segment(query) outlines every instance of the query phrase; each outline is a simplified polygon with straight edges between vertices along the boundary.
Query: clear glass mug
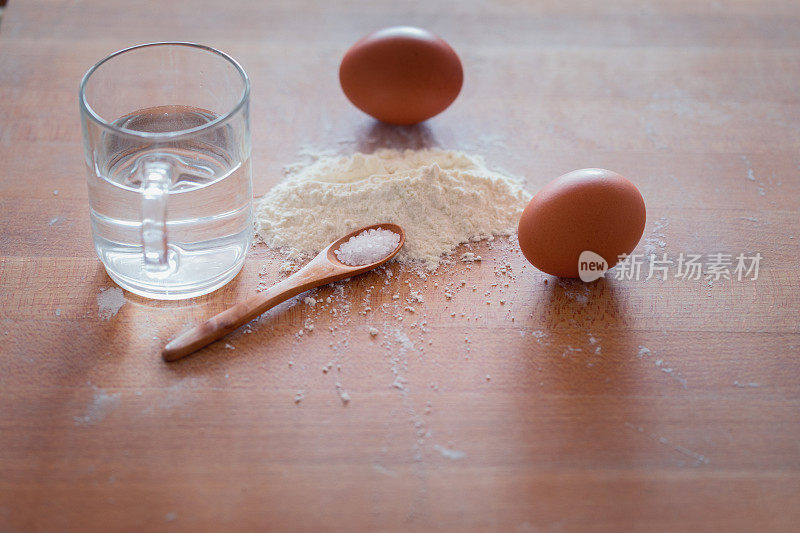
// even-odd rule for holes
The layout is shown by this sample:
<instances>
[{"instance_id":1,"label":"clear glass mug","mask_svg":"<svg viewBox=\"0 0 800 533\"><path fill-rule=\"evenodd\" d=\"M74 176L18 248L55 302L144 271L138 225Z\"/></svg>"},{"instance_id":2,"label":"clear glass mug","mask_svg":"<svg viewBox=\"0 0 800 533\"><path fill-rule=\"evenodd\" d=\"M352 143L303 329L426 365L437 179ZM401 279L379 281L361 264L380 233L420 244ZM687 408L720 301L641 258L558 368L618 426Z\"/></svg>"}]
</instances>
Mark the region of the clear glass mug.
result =
<instances>
[{"instance_id":1,"label":"clear glass mug","mask_svg":"<svg viewBox=\"0 0 800 533\"><path fill-rule=\"evenodd\" d=\"M249 78L236 60L213 48L192 43L168 42L144 44L121 50L100 61L85 74L80 87L80 105L94 246L109 276L124 289L149 298L174 300L203 295L224 285L240 271L253 237L252 208L251 144L249 122Z\"/></svg>"}]
</instances>

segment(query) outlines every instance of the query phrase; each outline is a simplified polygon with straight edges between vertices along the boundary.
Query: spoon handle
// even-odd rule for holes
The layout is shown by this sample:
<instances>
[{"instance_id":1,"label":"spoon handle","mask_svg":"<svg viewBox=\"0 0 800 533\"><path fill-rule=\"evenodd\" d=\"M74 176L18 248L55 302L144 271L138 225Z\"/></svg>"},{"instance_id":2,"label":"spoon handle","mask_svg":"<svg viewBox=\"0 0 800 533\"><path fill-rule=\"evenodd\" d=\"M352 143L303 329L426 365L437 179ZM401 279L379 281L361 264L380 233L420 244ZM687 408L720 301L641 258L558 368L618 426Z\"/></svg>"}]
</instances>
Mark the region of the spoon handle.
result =
<instances>
[{"instance_id":1,"label":"spoon handle","mask_svg":"<svg viewBox=\"0 0 800 533\"><path fill-rule=\"evenodd\" d=\"M330 244L300 270L263 292L220 313L172 340L161 351L164 361L174 361L192 353L229 333L280 303L307 290L361 274L382 265L396 256L405 242L405 234L402 228L395 224L388 223L369 226L354 231ZM344 242L368 230L385 228L399 235L400 239L395 249L379 260L363 265L347 265L338 260L335 253Z\"/></svg>"},{"instance_id":2,"label":"spoon handle","mask_svg":"<svg viewBox=\"0 0 800 533\"><path fill-rule=\"evenodd\" d=\"M172 340L164 348L161 353L164 361L174 361L186 356L224 336L273 307L294 296L315 287L329 283L335 269L320 261L312 260L309 264L289 277L266 290L216 315Z\"/></svg>"}]
</instances>

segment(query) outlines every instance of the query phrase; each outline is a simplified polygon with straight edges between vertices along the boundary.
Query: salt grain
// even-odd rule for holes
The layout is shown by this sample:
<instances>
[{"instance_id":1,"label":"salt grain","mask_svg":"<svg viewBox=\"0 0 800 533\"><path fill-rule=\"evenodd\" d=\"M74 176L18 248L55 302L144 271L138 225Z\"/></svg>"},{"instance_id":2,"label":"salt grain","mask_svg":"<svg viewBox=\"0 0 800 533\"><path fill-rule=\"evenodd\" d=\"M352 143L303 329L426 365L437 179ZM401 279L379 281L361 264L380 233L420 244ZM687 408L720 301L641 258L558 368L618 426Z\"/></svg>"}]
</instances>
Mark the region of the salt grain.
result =
<instances>
[{"instance_id":1,"label":"salt grain","mask_svg":"<svg viewBox=\"0 0 800 533\"><path fill-rule=\"evenodd\" d=\"M354 266L370 264L380 260L389 255L397 246L400 242L400 235L389 230L381 228L376 229L369 229L351 238L340 246L335 252L338 259L345 264Z\"/></svg>"}]
</instances>

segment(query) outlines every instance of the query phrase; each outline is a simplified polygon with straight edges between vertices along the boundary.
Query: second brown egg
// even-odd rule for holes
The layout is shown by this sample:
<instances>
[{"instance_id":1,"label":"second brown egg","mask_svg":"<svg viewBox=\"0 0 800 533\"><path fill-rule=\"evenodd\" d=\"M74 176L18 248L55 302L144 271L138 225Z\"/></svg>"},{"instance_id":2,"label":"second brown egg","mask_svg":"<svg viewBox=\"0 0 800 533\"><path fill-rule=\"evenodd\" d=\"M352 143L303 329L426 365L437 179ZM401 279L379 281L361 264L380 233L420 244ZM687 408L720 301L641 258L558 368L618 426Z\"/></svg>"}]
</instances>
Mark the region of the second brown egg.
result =
<instances>
[{"instance_id":1,"label":"second brown egg","mask_svg":"<svg viewBox=\"0 0 800 533\"><path fill-rule=\"evenodd\" d=\"M592 252L604 259L608 267L616 265L622 255L631 253L643 235L646 219L646 209L644 201L637 187L622 176L609 170L594 168L573 171L563 175L543 187L532 199L523 212L519 224L518 234L520 247L525 257L537 268L551 275L569 278L579 278L579 262L582 252Z\"/></svg>"}]
</instances>

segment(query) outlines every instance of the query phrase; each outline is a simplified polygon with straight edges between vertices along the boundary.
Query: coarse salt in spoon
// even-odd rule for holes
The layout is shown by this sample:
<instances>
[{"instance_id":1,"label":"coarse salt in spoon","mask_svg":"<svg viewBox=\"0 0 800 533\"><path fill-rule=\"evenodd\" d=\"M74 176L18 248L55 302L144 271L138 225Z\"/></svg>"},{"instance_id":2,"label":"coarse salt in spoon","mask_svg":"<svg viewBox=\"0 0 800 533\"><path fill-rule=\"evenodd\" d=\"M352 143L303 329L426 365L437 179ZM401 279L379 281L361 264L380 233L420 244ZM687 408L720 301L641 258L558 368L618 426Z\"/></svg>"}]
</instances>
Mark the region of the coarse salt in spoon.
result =
<instances>
[{"instance_id":1,"label":"coarse salt in spoon","mask_svg":"<svg viewBox=\"0 0 800 533\"><path fill-rule=\"evenodd\" d=\"M233 331L273 307L290 298L308 290L369 271L387 262L399 252L405 241L405 234L402 228L395 224L376 224L352 232L330 244L300 270L266 290L220 313L170 341L161 352L165 361L175 361L192 353ZM389 234L399 235L399 240ZM349 264L369 261L364 264ZM394 249L389 246L396 242Z\"/></svg>"}]
</instances>

